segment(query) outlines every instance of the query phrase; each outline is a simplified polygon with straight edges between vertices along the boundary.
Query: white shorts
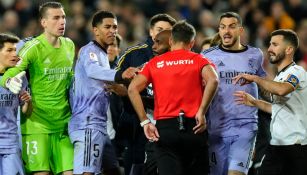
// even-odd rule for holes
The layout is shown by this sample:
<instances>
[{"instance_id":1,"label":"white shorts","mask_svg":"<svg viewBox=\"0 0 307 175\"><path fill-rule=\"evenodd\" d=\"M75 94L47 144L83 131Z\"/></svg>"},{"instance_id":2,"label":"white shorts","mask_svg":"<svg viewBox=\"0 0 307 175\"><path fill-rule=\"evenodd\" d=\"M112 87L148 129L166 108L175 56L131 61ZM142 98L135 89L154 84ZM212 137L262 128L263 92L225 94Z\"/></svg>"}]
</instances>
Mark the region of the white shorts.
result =
<instances>
[{"instance_id":1,"label":"white shorts","mask_svg":"<svg viewBox=\"0 0 307 175\"><path fill-rule=\"evenodd\" d=\"M19 174L17 175L22 175L26 174L24 172L23 164L21 158L20 152L16 153L10 154L0 154L0 174L3 175L14 175Z\"/></svg>"},{"instance_id":2,"label":"white shorts","mask_svg":"<svg viewBox=\"0 0 307 175\"><path fill-rule=\"evenodd\" d=\"M233 170L241 172L247 174L251 161L252 156L254 149L256 138L257 131L246 131L248 132L243 132L239 135L233 136L223 137L211 135L209 137L209 142L210 174L215 175L219 174L222 175L226 174L227 175L229 170Z\"/></svg>"},{"instance_id":3,"label":"white shorts","mask_svg":"<svg viewBox=\"0 0 307 175\"><path fill-rule=\"evenodd\" d=\"M81 130L74 131L70 133L70 139L74 146L74 167L73 174L81 174L85 172L96 173L101 173L102 169L114 168L112 167L108 167L116 164L116 166L118 165L115 153L112 146L110 141L109 136L97 130L91 129L87 129ZM108 161L104 161L105 158ZM112 152L114 154L112 157Z\"/></svg>"}]
</instances>

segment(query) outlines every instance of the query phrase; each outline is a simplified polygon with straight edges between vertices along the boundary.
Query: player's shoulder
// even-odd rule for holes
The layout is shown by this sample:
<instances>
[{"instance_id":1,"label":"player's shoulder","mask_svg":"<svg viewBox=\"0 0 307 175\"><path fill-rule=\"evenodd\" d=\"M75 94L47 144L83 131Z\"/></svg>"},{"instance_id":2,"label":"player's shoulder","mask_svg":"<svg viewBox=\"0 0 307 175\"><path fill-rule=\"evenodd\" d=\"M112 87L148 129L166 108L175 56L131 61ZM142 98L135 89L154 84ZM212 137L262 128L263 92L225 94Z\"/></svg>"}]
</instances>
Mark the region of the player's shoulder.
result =
<instances>
[{"instance_id":1,"label":"player's shoulder","mask_svg":"<svg viewBox=\"0 0 307 175\"><path fill-rule=\"evenodd\" d=\"M219 51L219 46L217 45L218 46L214 46L207 49L201 52L202 55L211 54L215 52Z\"/></svg>"},{"instance_id":2,"label":"player's shoulder","mask_svg":"<svg viewBox=\"0 0 307 175\"><path fill-rule=\"evenodd\" d=\"M85 45L81 47L80 51L81 53L94 52L98 52L97 46L95 45L93 41L91 41Z\"/></svg>"},{"instance_id":3,"label":"player's shoulder","mask_svg":"<svg viewBox=\"0 0 307 175\"><path fill-rule=\"evenodd\" d=\"M251 52L258 53L262 54L262 50L260 48L249 45L246 45L247 49L247 51Z\"/></svg>"},{"instance_id":4,"label":"player's shoulder","mask_svg":"<svg viewBox=\"0 0 307 175\"><path fill-rule=\"evenodd\" d=\"M75 46L74 43L70 38L66 37L60 37L60 40L63 41L64 44L69 46L74 47Z\"/></svg>"},{"instance_id":5,"label":"player's shoulder","mask_svg":"<svg viewBox=\"0 0 307 175\"><path fill-rule=\"evenodd\" d=\"M299 65L295 64L289 68L288 71L291 72L296 72L300 73L305 74L307 73L303 67Z\"/></svg>"},{"instance_id":6,"label":"player's shoulder","mask_svg":"<svg viewBox=\"0 0 307 175\"><path fill-rule=\"evenodd\" d=\"M101 55L101 49L100 49L95 45L93 41L90 41L90 42L82 47L81 48L79 51L79 57L88 57L89 55L89 58L98 58L98 55Z\"/></svg>"},{"instance_id":7,"label":"player's shoulder","mask_svg":"<svg viewBox=\"0 0 307 175\"><path fill-rule=\"evenodd\" d=\"M17 44L18 54L21 55L25 54L29 52L31 52L31 50L34 50L40 45L41 41L34 37L29 37L27 38L22 40Z\"/></svg>"},{"instance_id":8,"label":"player's shoulder","mask_svg":"<svg viewBox=\"0 0 307 175\"><path fill-rule=\"evenodd\" d=\"M148 44L144 43L139 43L139 44L132 46L128 47L125 51L123 55L133 54L133 53L142 51L143 50L148 48L149 46Z\"/></svg>"}]
</instances>

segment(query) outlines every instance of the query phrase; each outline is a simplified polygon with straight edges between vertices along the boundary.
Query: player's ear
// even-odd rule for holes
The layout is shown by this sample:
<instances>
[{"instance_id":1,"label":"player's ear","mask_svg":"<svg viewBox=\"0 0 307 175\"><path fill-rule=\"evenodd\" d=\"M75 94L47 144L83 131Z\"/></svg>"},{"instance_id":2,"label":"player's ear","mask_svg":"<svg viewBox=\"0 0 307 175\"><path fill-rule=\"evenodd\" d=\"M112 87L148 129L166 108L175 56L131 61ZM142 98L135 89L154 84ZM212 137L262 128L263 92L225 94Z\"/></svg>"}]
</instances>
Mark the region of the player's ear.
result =
<instances>
[{"instance_id":1,"label":"player's ear","mask_svg":"<svg viewBox=\"0 0 307 175\"><path fill-rule=\"evenodd\" d=\"M173 40L171 36L169 39L169 42L170 48L173 44Z\"/></svg>"},{"instance_id":2,"label":"player's ear","mask_svg":"<svg viewBox=\"0 0 307 175\"><path fill-rule=\"evenodd\" d=\"M92 30L95 36L98 36L99 35L98 28L97 27L93 27Z\"/></svg>"},{"instance_id":3,"label":"player's ear","mask_svg":"<svg viewBox=\"0 0 307 175\"><path fill-rule=\"evenodd\" d=\"M190 48L192 48L193 47L195 43L195 39L194 38L191 42L190 40L189 47Z\"/></svg>"},{"instance_id":4,"label":"player's ear","mask_svg":"<svg viewBox=\"0 0 307 175\"><path fill-rule=\"evenodd\" d=\"M150 28L149 31L150 36L152 37L153 35L153 28Z\"/></svg>"},{"instance_id":5,"label":"player's ear","mask_svg":"<svg viewBox=\"0 0 307 175\"><path fill-rule=\"evenodd\" d=\"M42 27L45 28L46 26L46 19L45 18L41 18L40 22Z\"/></svg>"},{"instance_id":6,"label":"player's ear","mask_svg":"<svg viewBox=\"0 0 307 175\"><path fill-rule=\"evenodd\" d=\"M244 32L244 28L245 27L241 26L239 28L240 33Z\"/></svg>"},{"instance_id":7,"label":"player's ear","mask_svg":"<svg viewBox=\"0 0 307 175\"><path fill-rule=\"evenodd\" d=\"M292 54L294 50L293 46L289 45L288 45L285 50L285 52L287 55L291 55Z\"/></svg>"}]
</instances>

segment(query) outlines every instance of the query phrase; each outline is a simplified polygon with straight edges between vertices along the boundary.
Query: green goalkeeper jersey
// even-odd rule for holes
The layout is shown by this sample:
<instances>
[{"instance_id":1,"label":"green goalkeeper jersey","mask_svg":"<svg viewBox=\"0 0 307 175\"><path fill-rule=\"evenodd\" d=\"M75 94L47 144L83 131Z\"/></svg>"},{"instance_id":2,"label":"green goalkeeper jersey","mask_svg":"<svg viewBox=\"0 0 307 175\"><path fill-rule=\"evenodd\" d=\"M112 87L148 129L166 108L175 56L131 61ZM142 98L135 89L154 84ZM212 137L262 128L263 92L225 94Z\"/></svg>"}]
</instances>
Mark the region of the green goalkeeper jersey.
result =
<instances>
[{"instance_id":1,"label":"green goalkeeper jersey","mask_svg":"<svg viewBox=\"0 0 307 175\"><path fill-rule=\"evenodd\" d=\"M21 62L17 66L6 71L0 82L2 87L7 79L7 78L12 77L24 70L28 70L29 76L29 86L31 91L33 107L33 111L30 117L21 117L21 129L23 134L52 133L67 130L67 124L71 115L68 99L68 91L72 76L72 65L75 54L75 48L73 43L69 38L60 37L60 48L54 48L46 39L45 35L41 33L41 35L27 42L18 54L21 58Z\"/></svg>"}]
</instances>

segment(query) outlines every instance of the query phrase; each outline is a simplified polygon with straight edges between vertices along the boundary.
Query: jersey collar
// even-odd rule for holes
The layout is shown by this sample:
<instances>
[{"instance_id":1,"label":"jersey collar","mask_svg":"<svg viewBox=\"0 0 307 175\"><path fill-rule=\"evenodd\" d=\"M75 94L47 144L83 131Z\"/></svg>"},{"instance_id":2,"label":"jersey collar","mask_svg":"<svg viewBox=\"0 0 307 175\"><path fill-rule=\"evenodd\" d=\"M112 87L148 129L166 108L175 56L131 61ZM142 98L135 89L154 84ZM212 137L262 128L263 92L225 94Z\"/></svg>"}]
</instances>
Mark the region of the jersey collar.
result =
<instances>
[{"instance_id":1,"label":"jersey collar","mask_svg":"<svg viewBox=\"0 0 307 175\"><path fill-rule=\"evenodd\" d=\"M248 50L248 46L244 45L243 46L244 48L240 50L228 50L223 48L221 44L218 46L220 50L225 51L223 52L235 53L246 52L244 51Z\"/></svg>"},{"instance_id":2,"label":"jersey collar","mask_svg":"<svg viewBox=\"0 0 307 175\"><path fill-rule=\"evenodd\" d=\"M93 40L93 43L98 47L104 51L106 54L107 52L107 50L100 45L96 40Z\"/></svg>"},{"instance_id":3,"label":"jersey collar","mask_svg":"<svg viewBox=\"0 0 307 175\"><path fill-rule=\"evenodd\" d=\"M291 63L286 66L281 70L277 73L277 77L280 73L287 71L286 70L292 66L296 65L295 62L292 61Z\"/></svg>"}]
</instances>

